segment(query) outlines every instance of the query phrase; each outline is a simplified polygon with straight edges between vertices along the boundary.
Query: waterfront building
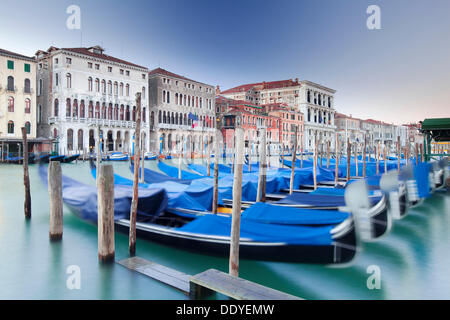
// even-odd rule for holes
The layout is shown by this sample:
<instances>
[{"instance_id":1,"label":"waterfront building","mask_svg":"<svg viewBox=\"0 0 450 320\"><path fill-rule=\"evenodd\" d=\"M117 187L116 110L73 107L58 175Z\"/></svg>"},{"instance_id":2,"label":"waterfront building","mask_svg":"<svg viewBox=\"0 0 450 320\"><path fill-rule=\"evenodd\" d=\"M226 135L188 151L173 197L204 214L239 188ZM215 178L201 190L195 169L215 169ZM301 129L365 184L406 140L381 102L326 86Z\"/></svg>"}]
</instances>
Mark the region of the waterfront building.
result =
<instances>
[{"instance_id":1,"label":"waterfront building","mask_svg":"<svg viewBox=\"0 0 450 320\"><path fill-rule=\"evenodd\" d=\"M214 86L184 77L161 68L157 68L149 72L149 77L148 81L149 87L150 125L150 144L151 150L158 150L163 153L177 152L177 145L181 140L185 147L185 151L190 151L200 153L205 150L205 143L208 141L212 142L216 125L215 104L215 93Z\"/></svg>"},{"instance_id":2,"label":"waterfront building","mask_svg":"<svg viewBox=\"0 0 450 320\"><path fill-rule=\"evenodd\" d=\"M304 119L303 114L298 112L294 107L291 107L284 103L274 103L270 104L263 105L269 117L279 120L278 133L279 138L279 142L281 149L287 150L291 150L294 148L295 134L297 128L297 149L306 148L303 144L304 123Z\"/></svg>"},{"instance_id":3,"label":"waterfront building","mask_svg":"<svg viewBox=\"0 0 450 320\"><path fill-rule=\"evenodd\" d=\"M36 64L34 58L23 55L2 49L0 49L0 148L4 148L5 153L8 149L11 153L16 153L20 150L18 143L22 142L22 135L21 128L25 127L27 131L27 136L31 146L30 151L33 151L34 142L37 142L36 137L36 94L35 90L36 78Z\"/></svg>"},{"instance_id":4,"label":"waterfront building","mask_svg":"<svg viewBox=\"0 0 450 320\"><path fill-rule=\"evenodd\" d=\"M352 117L352 115L347 116L347 115L340 113L335 113L335 119L336 131L338 134L339 143L345 151L347 147L347 141L350 141L350 143L364 143L364 137L366 136L367 141L371 141L370 136L371 131L368 127L372 128L370 123L365 124L364 120Z\"/></svg>"},{"instance_id":5,"label":"waterfront building","mask_svg":"<svg viewBox=\"0 0 450 320\"><path fill-rule=\"evenodd\" d=\"M149 150L148 127L148 68L107 55L100 46L73 48L57 48L52 46L46 51L39 50L36 54L37 64L37 108L38 136L55 139L54 150L61 154L88 152L94 151L99 129L102 137L102 152L120 151L125 152L131 152L133 148L133 138L137 116L136 109L136 93L141 92L142 138L144 151Z\"/></svg>"},{"instance_id":6,"label":"waterfront building","mask_svg":"<svg viewBox=\"0 0 450 320\"><path fill-rule=\"evenodd\" d=\"M322 144L330 141L333 150L334 148L335 131L334 118L335 113L334 104L334 95L336 91L316 83L305 80L300 82L297 77L295 80L286 80L255 83L242 85L220 92L224 97L241 100L260 105L275 103L284 103L298 112L304 114L303 136L303 145L306 150L313 150L315 146L314 142L317 137Z\"/></svg>"}]
</instances>

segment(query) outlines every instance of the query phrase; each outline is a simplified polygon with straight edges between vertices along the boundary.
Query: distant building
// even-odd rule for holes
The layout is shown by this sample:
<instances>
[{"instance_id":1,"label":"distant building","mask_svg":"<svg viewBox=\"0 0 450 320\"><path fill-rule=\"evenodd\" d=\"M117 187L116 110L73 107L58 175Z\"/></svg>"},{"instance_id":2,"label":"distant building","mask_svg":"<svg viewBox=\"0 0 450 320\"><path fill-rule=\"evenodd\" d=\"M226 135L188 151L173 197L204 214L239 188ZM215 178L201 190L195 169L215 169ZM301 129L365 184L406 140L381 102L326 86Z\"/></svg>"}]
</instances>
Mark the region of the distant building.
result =
<instances>
[{"instance_id":1,"label":"distant building","mask_svg":"<svg viewBox=\"0 0 450 320\"><path fill-rule=\"evenodd\" d=\"M228 145L231 143L235 128L238 126L244 129L245 146L251 148L259 143L260 135L259 129L266 128L266 141L272 151L278 151L284 148L287 150L293 148L294 142L295 128L298 128L297 135L297 145L300 150L303 130L303 115L297 112L293 107L289 107L285 104L279 103L260 105L253 104L246 101L227 98L219 95L216 99L216 109L222 133ZM253 148L252 150L257 151Z\"/></svg>"},{"instance_id":2,"label":"distant building","mask_svg":"<svg viewBox=\"0 0 450 320\"><path fill-rule=\"evenodd\" d=\"M185 151L204 152L206 141L213 141L214 133L216 124L215 105L215 91L213 86L196 81L168 71L161 68L157 68L149 72L150 114L150 141L152 150L159 150L164 153L176 152L177 144L181 141L186 147Z\"/></svg>"},{"instance_id":3,"label":"distant building","mask_svg":"<svg viewBox=\"0 0 450 320\"><path fill-rule=\"evenodd\" d=\"M304 114L304 125L302 133L303 143L304 149L311 150L315 147L314 140L316 136L322 143L331 142L332 148L334 148L335 131L334 118L335 111L334 106L334 95L336 91L321 85L308 81L302 81L296 80L286 80L267 82L263 82L241 85L221 92L220 94L225 97L238 100L243 100L258 105L262 105L276 103L284 103L298 112Z\"/></svg>"},{"instance_id":4,"label":"distant building","mask_svg":"<svg viewBox=\"0 0 450 320\"><path fill-rule=\"evenodd\" d=\"M136 118L136 93L141 92L141 107L144 151L149 149L148 128L148 68L107 55L99 45L86 48L61 48L51 47L45 51L40 50L36 52L37 66L38 135L42 137L51 138L55 140L54 150L60 153L78 153L94 151L99 129L103 139L102 148L104 152L111 151L131 152Z\"/></svg>"},{"instance_id":5,"label":"distant building","mask_svg":"<svg viewBox=\"0 0 450 320\"><path fill-rule=\"evenodd\" d=\"M0 49L0 70L1 68L0 80L0 148L4 147L5 153L8 149L11 153L15 153L19 151L18 143L22 142L22 135L21 128L25 126L28 139L31 144L30 152L36 140L36 63L33 57L29 57L2 49Z\"/></svg>"}]
</instances>

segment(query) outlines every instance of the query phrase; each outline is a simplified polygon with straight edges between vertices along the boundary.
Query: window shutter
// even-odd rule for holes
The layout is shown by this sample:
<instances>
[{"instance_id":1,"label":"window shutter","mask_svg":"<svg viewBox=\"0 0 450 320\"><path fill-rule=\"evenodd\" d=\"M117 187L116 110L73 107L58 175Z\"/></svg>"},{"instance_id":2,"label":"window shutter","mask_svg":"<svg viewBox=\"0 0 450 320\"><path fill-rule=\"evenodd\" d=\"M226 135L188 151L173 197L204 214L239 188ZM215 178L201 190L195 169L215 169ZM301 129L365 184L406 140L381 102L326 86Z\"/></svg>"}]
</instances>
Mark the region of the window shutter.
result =
<instances>
[{"instance_id":1,"label":"window shutter","mask_svg":"<svg viewBox=\"0 0 450 320\"><path fill-rule=\"evenodd\" d=\"M26 72L30 72L30 64L24 64L24 71Z\"/></svg>"},{"instance_id":2,"label":"window shutter","mask_svg":"<svg viewBox=\"0 0 450 320\"><path fill-rule=\"evenodd\" d=\"M14 61L8 60L7 63L7 68L13 70L14 68Z\"/></svg>"}]
</instances>

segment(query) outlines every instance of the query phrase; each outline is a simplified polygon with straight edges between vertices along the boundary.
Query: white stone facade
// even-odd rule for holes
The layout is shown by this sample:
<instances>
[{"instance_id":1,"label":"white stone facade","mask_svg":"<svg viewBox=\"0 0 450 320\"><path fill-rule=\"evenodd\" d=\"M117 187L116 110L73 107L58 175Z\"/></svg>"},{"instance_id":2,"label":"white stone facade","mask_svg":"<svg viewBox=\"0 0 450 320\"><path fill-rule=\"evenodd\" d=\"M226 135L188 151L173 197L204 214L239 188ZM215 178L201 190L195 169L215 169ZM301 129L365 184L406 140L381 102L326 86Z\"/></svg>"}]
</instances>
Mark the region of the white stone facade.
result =
<instances>
[{"instance_id":1,"label":"white stone facade","mask_svg":"<svg viewBox=\"0 0 450 320\"><path fill-rule=\"evenodd\" d=\"M179 142L183 143L185 152L193 151L200 154L204 152L206 142L213 140L216 125L215 104L215 92L213 86L189 79L160 68L149 72L150 112L150 150L167 154L179 152Z\"/></svg>"},{"instance_id":2,"label":"white stone facade","mask_svg":"<svg viewBox=\"0 0 450 320\"><path fill-rule=\"evenodd\" d=\"M99 129L103 139L103 152L114 151L131 152L136 118L136 93L141 92L141 105L142 133L144 150L149 150L148 127L149 112L148 103L148 69L104 54L100 46L88 48L72 48L62 49L51 47L48 51L37 51L38 121L38 136L55 139L55 150L61 154L81 153L95 151L95 144Z\"/></svg>"},{"instance_id":3,"label":"white stone facade","mask_svg":"<svg viewBox=\"0 0 450 320\"><path fill-rule=\"evenodd\" d=\"M334 95L336 91L318 84L308 81L300 81L300 89L298 107L304 116L304 141L305 149L310 151L315 149L315 135L323 146L328 141L330 141L331 150L334 150L335 146L335 135L336 127L334 121L335 114L334 101Z\"/></svg>"}]
</instances>

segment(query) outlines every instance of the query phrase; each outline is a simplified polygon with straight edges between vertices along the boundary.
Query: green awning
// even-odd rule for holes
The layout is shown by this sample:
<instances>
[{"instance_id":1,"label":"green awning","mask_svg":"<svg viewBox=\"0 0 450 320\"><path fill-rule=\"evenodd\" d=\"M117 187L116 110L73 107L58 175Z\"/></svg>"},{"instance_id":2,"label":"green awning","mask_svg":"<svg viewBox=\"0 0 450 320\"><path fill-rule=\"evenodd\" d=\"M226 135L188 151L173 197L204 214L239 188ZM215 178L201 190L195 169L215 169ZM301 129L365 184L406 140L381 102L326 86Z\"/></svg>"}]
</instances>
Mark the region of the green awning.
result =
<instances>
[{"instance_id":1,"label":"green awning","mask_svg":"<svg viewBox=\"0 0 450 320\"><path fill-rule=\"evenodd\" d=\"M422 132L430 134L433 140L438 141L450 141L450 118L429 118L421 122L421 130Z\"/></svg>"}]
</instances>

